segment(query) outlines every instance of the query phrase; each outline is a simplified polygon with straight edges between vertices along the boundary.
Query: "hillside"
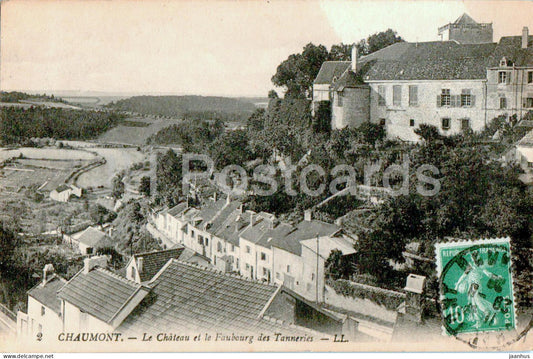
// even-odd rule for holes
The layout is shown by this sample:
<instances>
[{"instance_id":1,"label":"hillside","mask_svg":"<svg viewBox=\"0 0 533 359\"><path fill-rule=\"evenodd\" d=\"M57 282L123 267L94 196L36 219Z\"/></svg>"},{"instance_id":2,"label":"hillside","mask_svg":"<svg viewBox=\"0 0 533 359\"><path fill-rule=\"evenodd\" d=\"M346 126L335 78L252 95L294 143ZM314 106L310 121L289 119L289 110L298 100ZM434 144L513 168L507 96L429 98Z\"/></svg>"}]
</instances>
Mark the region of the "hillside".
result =
<instances>
[{"instance_id":1,"label":"hillside","mask_svg":"<svg viewBox=\"0 0 533 359\"><path fill-rule=\"evenodd\" d=\"M136 112L141 114L177 117L182 117L185 113L196 112L213 112L238 114L245 113L252 113L256 108L252 103L236 99L221 97L183 96L136 96L131 98L115 101L106 106L117 110Z\"/></svg>"}]
</instances>

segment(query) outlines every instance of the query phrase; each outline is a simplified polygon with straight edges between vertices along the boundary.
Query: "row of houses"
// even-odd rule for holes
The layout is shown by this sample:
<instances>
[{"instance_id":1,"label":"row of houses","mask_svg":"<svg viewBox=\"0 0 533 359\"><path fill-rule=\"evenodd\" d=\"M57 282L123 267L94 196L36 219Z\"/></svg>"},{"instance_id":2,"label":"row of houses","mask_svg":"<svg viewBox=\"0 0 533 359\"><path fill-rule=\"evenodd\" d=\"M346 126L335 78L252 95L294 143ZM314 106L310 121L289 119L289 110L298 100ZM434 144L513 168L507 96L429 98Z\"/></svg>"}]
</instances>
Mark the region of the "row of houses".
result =
<instances>
[{"instance_id":1,"label":"row of houses","mask_svg":"<svg viewBox=\"0 0 533 359\"><path fill-rule=\"evenodd\" d=\"M355 238L337 225L313 219L311 211L306 211L304 220L295 225L281 222L272 214L262 212L258 213L248 210L243 210L243 203L228 199L212 200L201 209L190 207L184 202L170 209L154 214L153 221L156 229L174 243L181 244L208 259L211 265L224 272L241 274L243 277L275 284L282 284L307 299L317 302L323 302L325 263L332 250L340 250L344 256L351 256L355 254L354 246Z\"/></svg>"},{"instance_id":2,"label":"row of houses","mask_svg":"<svg viewBox=\"0 0 533 359\"><path fill-rule=\"evenodd\" d=\"M44 267L42 281L28 292L28 308L26 313L19 311L17 315L17 331L20 340L37 338L44 343L52 343L63 340L72 341L84 341L79 338L75 340L74 336L91 333L120 333L126 338L140 338L146 333L154 336L166 333L179 333L185 336L199 333L232 333L236 335L258 335L278 333L289 336L328 338L331 334L344 333L351 339L357 336L357 321L347 315L331 312L315 305L287 288L245 278L184 261L190 254L184 246L174 249L138 254L129 262L127 275L107 269L108 256L86 257L83 268L68 281L56 274L51 263ZM132 263L137 263L141 260L140 274L131 271Z\"/></svg>"},{"instance_id":3,"label":"row of houses","mask_svg":"<svg viewBox=\"0 0 533 359\"><path fill-rule=\"evenodd\" d=\"M354 45L351 61L325 61L313 83L313 110L317 109L322 101L328 101L331 111L331 125L334 130L349 126L356 127L368 121L385 125L389 137L412 142L420 140L414 131L421 124L435 125L444 135L455 134L467 129L482 131L494 117L516 115L520 118L533 108L533 38L525 26L521 36L504 36L496 44L492 39L492 24L480 24L464 13L459 19L439 29L443 41L421 42L400 42L358 59L357 50Z\"/></svg>"}]
</instances>

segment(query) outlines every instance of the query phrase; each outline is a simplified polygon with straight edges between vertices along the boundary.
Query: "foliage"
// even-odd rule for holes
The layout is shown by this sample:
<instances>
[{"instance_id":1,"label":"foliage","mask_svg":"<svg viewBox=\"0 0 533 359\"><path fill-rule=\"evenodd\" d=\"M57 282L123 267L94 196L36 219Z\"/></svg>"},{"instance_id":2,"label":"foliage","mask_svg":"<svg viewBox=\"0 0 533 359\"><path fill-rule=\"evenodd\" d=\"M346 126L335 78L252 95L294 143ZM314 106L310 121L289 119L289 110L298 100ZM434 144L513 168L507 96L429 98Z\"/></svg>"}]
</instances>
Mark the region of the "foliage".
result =
<instances>
[{"instance_id":1,"label":"foliage","mask_svg":"<svg viewBox=\"0 0 533 359\"><path fill-rule=\"evenodd\" d=\"M329 133L331 129L331 110L330 101L321 101L318 103L318 107L313 118L312 125L313 131L317 133L320 132Z\"/></svg>"},{"instance_id":2,"label":"foliage","mask_svg":"<svg viewBox=\"0 0 533 359\"><path fill-rule=\"evenodd\" d=\"M405 41L398 34L397 36L397 32L391 29L387 29L386 31L382 32L376 33L368 37L364 43L360 43L361 45L361 54L364 55L369 54L384 48L393 44L397 42L401 42Z\"/></svg>"},{"instance_id":3,"label":"foliage","mask_svg":"<svg viewBox=\"0 0 533 359\"><path fill-rule=\"evenodd\" d=\"M210 111L222 113L233 113L233 114L245 112L250 113L255 110L255 106L251 103L236 99L220 97L186 96L135 96L130 98L121 100L108 104L107 107L122 111L127 111L150 115L174 117L180 117L187 113Z\"/></svg>"},{"instance_id":4,"label":"foliage","mask_svg":"<svg viewBox=\"0 0 533 359\"><path fill-rule=\"evenodd\" d=\"M123 265L123 257L115 248L111 247L101 247L103 248L98 248L96 252L96 255L109 255L110 257L110 262L107 264L114 269L118 269L122 267Z\"/></svg>"},{"instance_id":5,"label":"foliage","mask_svg":"<svg viewBox=\"0 0 533 359\"><path fill-rule=\"evenodd\" d=\"M325 263L325 272L326 278L330 278L334 280L341 279L348 279L353 270L355 263L352 262L353 258L350 256L343 256L342 252L337 249L332 250Z\"/></svg>"},{"instance_id":6,"label":"foliage","mask_svg":"<svg viewBox=\"0 0 533 359\"><path fill-rule=\"evenodd\" d=\"M251 151L249 149L247 132L244 130L235 130L226 132L216 138L211 144L209 148L209 152L211 159L215 162L215 166L220 169L226 166L234 164L243 164L253 158Z\"/></svg>"},{"instance_id":7,"label":"foliage","mask_svg":"<svg viewBox=\"0 0 533 359\"><path fill-rule=\"evenodd\" d=\"M138 191L143 195L148 197L151 193L151 178L148 176L143 176L140 180L139 188Z\"/></svg>"},{"instance_id":8,"label":"foliage","mask_svg":"<svg viewBox=\"0 0 533 359\"><path fill-rule=\"evenodd\" d=\"M185 152L194 152L201 153L205 145L213 141L224 132L224 125L221 121L217 120L213 122L209 121L200 121L186 120L181 123L170 126L163 129L148 138L147 143L152 144L180 144Z\"/></svg>"},{"instance_id":9,"label":"foliage","mask_svg":"<svg viewBox=\"0 0 533 359\"><path fill-rule=\"evenodd\" d=\"M181 155L177 155L173 150L170 149L163 154L158 154L157 159L156 176L157 180L156 189L156 202L164 202L167 206L171 207L179 203L181 193L182 179L182 159Z\"/></svg>"},{"instance_id":10,"label":"foliage","mask_svg":"<svg viewBox=\"0 0 533 359\"><path fill-rule=\"evenodd\" d=\"M111 192L112 197L116 200L121 199L125 192L125 185L123 181L123 176L119 174L113 178L112 185L112 194Z\"/></svg>"},{"instance_id":11,"label":"foliage","mask_svg":"<svg viewBox=\"0 0 533 359\"><path fill-rule=\"evenodd\" d=\"M89 209L91 220L95 223L99 225L100 225L111 222L116 218L116 214L103 206L99 204L95 204L95 205L90 206L90 211Z\"/></svg>"},{"instance_id":12,"label":"foliage","mask_svg":"<svg viewBox=\"0 0 533 359\"><path fill-rule=\"evenodd\" d=\"M56 108L32 107L27 109L15 107L4 107L0 113L0 143L4 144L20 143L34 137L45 138L56 138L72 140L85 140L95 138L118 124L121 120L121 116L112 112L108 112L79 110Z\"/></svg>"},{"instance_id":13,"label":"foliage","mask_svg":"<svg viewBox=\"0 0 533 359\"><path fill-rule=\"evenodd\" d=\"M405 296L403 293L382 289L378 287L373 287L356 283L341 279L335 280L330 279L326 283L334 289L336 293L344 296L353 298L366 299L371 301L386 308L387 310L396 311L399 305L405 300Z\"/></svg>"}]
</instances>

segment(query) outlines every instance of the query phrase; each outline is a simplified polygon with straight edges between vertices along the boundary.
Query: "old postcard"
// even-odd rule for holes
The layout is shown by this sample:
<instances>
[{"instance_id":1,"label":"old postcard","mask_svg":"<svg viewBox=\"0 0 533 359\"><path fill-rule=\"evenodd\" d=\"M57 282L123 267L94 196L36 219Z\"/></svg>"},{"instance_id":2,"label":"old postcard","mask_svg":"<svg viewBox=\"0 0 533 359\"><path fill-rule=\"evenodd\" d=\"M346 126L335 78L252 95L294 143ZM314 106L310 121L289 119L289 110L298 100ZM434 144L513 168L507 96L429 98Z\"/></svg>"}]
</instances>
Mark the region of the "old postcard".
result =
<instances>
[{"instance_id":1,"label":"old postcard","mask_svg":"<svg viewBox=\"0 0 533 359\"><path fill-rule=\"evenodd\" d=\"M533 1L333 1L9 0L1 2L0 62L0 350L16 357L22 353L137 352L495 352L528 359L533 341Z\"/></svg>"}]
</instances>

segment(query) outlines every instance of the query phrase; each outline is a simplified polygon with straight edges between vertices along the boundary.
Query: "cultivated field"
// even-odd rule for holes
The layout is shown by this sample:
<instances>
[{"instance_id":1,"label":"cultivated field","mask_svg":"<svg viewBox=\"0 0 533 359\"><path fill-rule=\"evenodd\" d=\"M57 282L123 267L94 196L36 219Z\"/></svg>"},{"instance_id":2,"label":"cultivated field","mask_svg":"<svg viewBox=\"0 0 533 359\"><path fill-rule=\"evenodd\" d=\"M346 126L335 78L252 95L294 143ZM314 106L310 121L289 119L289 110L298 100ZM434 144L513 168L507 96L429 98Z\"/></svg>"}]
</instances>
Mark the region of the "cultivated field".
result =
<instances>
[{"instance_id":1,"label":"cultivated field","mask_svg":"<svg viewBox=\"0 0 533 359\"><path fill-rule=\"evenodd\" d=\"M180 123L182 121L178 119L164 119L151 116L144 117L135 117L127 118L126 121L145 123L149 126L136 126L120 125L106 132L98 138L98 142L108 143L127 144L141 146L145 144L148 137L162 129L171 125Z\"/></svg>"},{"instance_id":2,"label":"cultivated field","mask_svg":"<svg viewBox=\"0 0 533 359\"><path fill-rule=\"evenodd\" d=\"M18 157L22 154L25 158L32 159L64 160L93 160L97 157L90 152L70 149L44 148L23 147L18 149L0 149L0 161L15 157Z\"/></svg>"}]
</instances>

